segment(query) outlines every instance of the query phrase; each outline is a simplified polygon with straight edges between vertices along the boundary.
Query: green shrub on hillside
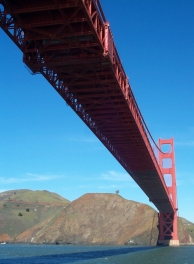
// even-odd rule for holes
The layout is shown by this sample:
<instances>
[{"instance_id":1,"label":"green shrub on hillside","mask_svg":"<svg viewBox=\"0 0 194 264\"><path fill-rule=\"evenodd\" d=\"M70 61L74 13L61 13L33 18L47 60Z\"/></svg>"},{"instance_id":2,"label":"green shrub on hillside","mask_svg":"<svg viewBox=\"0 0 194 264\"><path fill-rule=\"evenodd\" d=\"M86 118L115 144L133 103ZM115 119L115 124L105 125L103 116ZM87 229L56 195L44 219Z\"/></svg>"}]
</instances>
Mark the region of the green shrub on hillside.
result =
<instances>
[{"instance_id":1,"label":"green shrub on hillside","mask_svg":"<svg viewBox=\"0 0 194 264\"><path fill-rule=\"evenodd\" d=\"M26 212L30 212L30 209L28 208L27 207Z\"/></svg>"},{"instance_id":2,"label":"green shrub on hillside","mask_svg":"<svg viewBox=\"0 0 194 264\"><path fill-rule=\"evenodd\" d=\"M19 216L23 216L21 212L17 215Z\"/></svg>"}]
</instances>

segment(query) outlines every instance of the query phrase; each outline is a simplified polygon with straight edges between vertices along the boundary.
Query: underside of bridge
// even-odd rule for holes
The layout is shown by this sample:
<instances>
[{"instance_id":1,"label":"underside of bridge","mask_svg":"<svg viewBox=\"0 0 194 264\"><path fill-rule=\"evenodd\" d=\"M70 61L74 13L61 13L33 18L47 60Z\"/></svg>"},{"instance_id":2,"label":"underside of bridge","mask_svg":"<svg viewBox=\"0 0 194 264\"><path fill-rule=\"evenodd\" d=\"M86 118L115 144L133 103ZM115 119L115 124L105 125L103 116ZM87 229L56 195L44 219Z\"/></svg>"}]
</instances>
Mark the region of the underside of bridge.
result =
<instances>
[{"instance_id":1,"label":"underside of bridge","mask_svg":"<svg viewBox=\"0 0 194 264\"><path fill-rule=\"evenodd\" d=\"M169 191L166 185L160 168L153 152L142 116L135 99L115 46L109 25L106 21L99 0L0 0L0 26L4 31L20 49L23 54L23 61L34 74L42 74L60 95L93 132L132 177L158 209L160 213L176 214L176 205L169 195Z\"/></svg>"}]
</instances>

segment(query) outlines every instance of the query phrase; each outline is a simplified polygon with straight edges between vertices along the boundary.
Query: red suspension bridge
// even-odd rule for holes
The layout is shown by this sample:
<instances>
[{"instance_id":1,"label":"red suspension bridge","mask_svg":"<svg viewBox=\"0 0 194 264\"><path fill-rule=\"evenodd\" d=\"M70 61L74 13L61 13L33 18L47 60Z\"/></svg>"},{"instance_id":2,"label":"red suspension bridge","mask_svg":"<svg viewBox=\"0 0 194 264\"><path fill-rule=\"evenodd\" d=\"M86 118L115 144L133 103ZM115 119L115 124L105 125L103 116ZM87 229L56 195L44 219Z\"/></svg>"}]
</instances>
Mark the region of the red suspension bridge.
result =
<instances>
[{"instance_id":1,"label":"red suspension bridge","mask_svg":"<svg viewBox=\"0 0 194 264\"><path fill-rule=\"evenodd\" d=\"M159 243L174 245L179 245L177 231L177 213L176 186L173 139L169 140L159 140L159 156L157 160L154 154L150 142L151 137L137 104L115 46L109 24L106 20L99 0L0 0L0 26L3 30L19 48L23 54L23 61L34 74L41 73L67 103L92 131L132 177L153 203L159 211ZM165 174L170 175L172 179L172 185L168 188L163 178ZM160 148L164 144L170 145L169 153L163 153ZM170 159L172 165L168 168L163 168L164 159Z\"/></svg>"}]
</instances>

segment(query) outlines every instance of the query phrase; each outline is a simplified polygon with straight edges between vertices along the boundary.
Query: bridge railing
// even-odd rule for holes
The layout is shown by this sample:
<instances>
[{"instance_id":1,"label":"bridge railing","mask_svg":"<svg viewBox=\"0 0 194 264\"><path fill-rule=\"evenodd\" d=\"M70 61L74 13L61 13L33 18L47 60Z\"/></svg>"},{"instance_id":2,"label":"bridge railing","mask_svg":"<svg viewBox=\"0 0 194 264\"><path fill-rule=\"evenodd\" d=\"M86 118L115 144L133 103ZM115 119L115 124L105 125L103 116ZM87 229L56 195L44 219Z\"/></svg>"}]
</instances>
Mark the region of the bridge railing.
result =
<instances>
[{"instance_id":1,"label":"bridge railing","mask_svg":"<svg viewBox=\"0 0 194 264\"><path fill-rule=\"evenodd\" d=\"M128 78L124 70L115 45L109 23L107 22L101 6L99 0L82 0L85 6L89 16L94 25L95 30L103 47L105 57L108 57L112 65L112 69L114 73L117 80L119 86L124 96L132 114L146 145L150 155L152 159L156 169L166 191L168 194L168 190L164 179L161 172L159 165L152 148L151 144L152 140L153 140L140 111L133 93L131 88L129 82Z\"/></svg>"},{"instance_id":2,"label":"bridge railing","mask_svg":"<svg viewBox=\"0 0 194 264\"><path fill-rule=\"evenodd\" d=\"M169 193L168 189L167 187L161 171L156 157L152 148L151 143L155 143L150 133L142 115L137 103L134 95L130 86L128 78L126 75L121 62L115 46L111 34L107 32L107 35L105 35L105 38L110 38L112 39L106 41L109 43L108 50L109 48L108 55L112 63L114 72L120 87L132 114L135 121L137 125L151 157L155 167L166 191L166 193ZM110 47L111 43L113 43L113 47ZM171 194L169 194L169 199L171 203L170 195ZM109 31L110 29L106 30Z\"/></svg>"}]
</instances>

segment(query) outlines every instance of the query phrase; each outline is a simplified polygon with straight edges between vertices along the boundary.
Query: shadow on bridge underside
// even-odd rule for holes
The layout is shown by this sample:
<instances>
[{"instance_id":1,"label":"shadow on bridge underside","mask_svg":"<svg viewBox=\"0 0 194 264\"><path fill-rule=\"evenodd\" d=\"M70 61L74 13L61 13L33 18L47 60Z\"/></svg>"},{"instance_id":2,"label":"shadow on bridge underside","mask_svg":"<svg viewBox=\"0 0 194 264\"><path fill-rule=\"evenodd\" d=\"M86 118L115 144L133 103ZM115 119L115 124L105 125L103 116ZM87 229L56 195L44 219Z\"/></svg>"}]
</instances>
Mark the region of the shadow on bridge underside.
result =
<instances>
[{"instance_id":1,"label":"shadow on bridge underside","mask_svg":"<svg viewBox=\"0 0 194 264\"><path fill-rule=\"evenodd\" d=\"M0 260L0 263L7 264L13 264L11 263L18 264L26 264L30 263L43 264L41 263L52 264L71 263L81 261L104 258L121 255L137 252L156 249L158 247L137 247L133 246L135 247L125 247L113 249L103 250L89 251L81 252L77 252L62 254L56 254L40 256L36 256L19 258L14 258L4 259Z\"/></svg>"}]
</instances>

